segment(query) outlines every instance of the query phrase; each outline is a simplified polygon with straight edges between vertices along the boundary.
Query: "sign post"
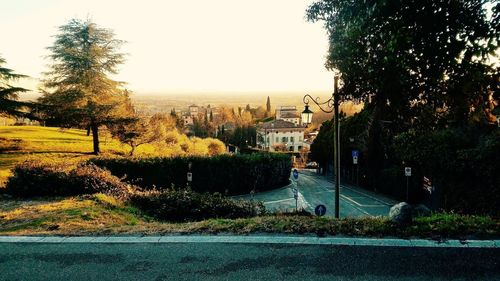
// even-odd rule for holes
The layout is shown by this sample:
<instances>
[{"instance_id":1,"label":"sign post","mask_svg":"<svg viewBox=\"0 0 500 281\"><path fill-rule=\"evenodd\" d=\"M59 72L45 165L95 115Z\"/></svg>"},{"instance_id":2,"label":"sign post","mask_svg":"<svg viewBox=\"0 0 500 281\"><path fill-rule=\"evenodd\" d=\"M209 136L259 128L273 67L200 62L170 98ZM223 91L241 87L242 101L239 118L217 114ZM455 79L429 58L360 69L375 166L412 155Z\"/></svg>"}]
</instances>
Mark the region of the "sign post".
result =
<instances>
[{"instance_id":1,"label":"sign post","mask_svg":"<svg viewBox=\"0 0 500 281\"><path fill-rule=\"evenodd\" d=\"M357 150L352 150L352 153L353 163L356 167L356 185L359 185L359 168L358 163L359 151Z\"/></svg>"},{"instance_id":2,"label":"sign post","mask_svg":"<svg viewBox=\"0 0 500 281\"><path fill-rule=\"evenodd\" d=\"M296 212L298 212L298 190L297 188L293 188L292 191L293 191L293 195L295 200L296 206Z\"/></svg>"},{"instance_id":3,"label":"sign post","mask_svg":"<svg viewBox=\"0 0 500 281\"><path fill-rule=\"evenodd\" d=\"M190 187L191 187L192 178L192 174L191 170L192 166L192 162L189 162L188 165L187 180L187 186Z\"/></svg>"},{"instance_id":4,"label":"sign post","mask_svg":"<svg viewBox=\"0 0 500 281\"><path fill-rule=\"evenodd\" d=\"M411 167L405 167L406 184L406 200L408 203L409 195L409 178L411 177L412 171Z\"/></svg>"}]
</instances>

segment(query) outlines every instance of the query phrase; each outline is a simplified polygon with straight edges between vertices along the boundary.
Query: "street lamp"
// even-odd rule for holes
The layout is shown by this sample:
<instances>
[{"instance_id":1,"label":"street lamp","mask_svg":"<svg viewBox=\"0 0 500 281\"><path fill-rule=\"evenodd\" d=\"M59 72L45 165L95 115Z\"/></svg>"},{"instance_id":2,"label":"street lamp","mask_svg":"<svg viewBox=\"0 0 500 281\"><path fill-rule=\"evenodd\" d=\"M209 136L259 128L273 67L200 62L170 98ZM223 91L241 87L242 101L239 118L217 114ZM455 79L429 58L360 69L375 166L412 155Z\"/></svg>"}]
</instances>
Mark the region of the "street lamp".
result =
<instances>
[{"instance_id":1,"label":"street lamp","mask_svg":"<svg viewBox=\"0 0 500 281\"><path fill-rule=\"evenodd\" d=\"M309 110L309 101L313 101L323 112L328 113L334 112L334 152L335 186L335 217L339 218L340 179L340 146L339 113L339 104L338 81L338 76L334 76L334 91L331 98L324 102L320 102L318 98L314 99L311 95L307 94L303 97L303 101L305 104L305 108L302 114L302 122L306 125L310 124L312 120L312 116L313 112ZM323 108L324 105L327 108Z\"/></svg>"},{"instance_id":2,"label":"street lamp","mask_svg":"<svg viewBox=\"0 0 500 281\"><path fill-rule=\"evenodd\" d=\"M310 109L309 111L309 106L306 102L305 108L301 115L302 117L302 124L306 124L307 125L311 123L312 123L312 119L313 113Z\"/></svg>"}]
</instances>

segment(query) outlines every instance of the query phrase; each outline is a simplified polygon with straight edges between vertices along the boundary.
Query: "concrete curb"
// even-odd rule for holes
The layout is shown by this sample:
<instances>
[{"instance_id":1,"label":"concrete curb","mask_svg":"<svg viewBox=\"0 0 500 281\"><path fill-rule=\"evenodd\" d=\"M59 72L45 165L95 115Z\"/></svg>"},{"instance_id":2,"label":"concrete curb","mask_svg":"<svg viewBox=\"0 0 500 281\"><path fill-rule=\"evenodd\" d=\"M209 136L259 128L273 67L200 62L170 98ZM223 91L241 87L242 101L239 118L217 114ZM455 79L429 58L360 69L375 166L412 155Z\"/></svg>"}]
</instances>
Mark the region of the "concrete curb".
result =
<instances>
[{"instance_id":1,"label":"concrete curb","mask_svg":"<svg viewBox=\"0 0 500 281\"><path fill-rule=\"evenodd\" d=\"M308 245L336 245L359 246L398 247L433 247L456 248L500 248L500 240L455 240L439 241L420 239L366 238L333 237L287 236L241 236L221 235L217 236L201 235L185 235L179 236L174 236L81 236L83 237L69 236L0 236L0 243L57 243L80 243L103 244L130 243L239 243L262 244L285 244Z\"/></svg>"}]
</instances>

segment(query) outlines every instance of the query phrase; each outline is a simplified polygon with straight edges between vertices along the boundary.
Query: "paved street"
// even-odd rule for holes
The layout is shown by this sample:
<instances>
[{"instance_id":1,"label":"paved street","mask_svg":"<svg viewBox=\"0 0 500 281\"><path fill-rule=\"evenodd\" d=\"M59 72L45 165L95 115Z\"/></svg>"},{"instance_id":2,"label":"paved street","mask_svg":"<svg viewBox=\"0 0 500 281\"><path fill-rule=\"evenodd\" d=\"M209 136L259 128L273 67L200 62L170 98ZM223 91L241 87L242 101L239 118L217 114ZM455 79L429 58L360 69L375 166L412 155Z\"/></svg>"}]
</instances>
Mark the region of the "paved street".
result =
<instances>
[{"instance_id":1,"label":"paved street","mask_svg":"<svg viewBox=\"0 0 500 281\"><path fill-rule=\"evenodd\" d=\"M500 280L500 248L465 248L368 246L242 243L0 243L0 280L5 281L23 280L35 281L40 280L63 281L74 280L219 280L301 280L359 280L380 281L403 280L407 281L420 280Z\"/></svg>"},{"instance_id":2,"label":"paved street","mask_svg":"<svg viewBox=\"0 0 500 281\"><path fill-rule=\"evenodd\" d=\"M297 182L292 180L292 185L283 188L251 195L237 196L235 198L251 199L263 201L268 210L295 210L295 203L292 188L296 186L299 192L298 205L298 209L302 208L314 213L314 208L319 204L324 204L327 208L326 216L334 216L334 198L335 194L333 182L325 177L317 175L313 171L303 170L299 170L299 178ZM397 202L382 195L351 186L346 185L341 183L340 196L340 213L341 217L380 216L384 216L388 215L390 207L397 203Z\"/></svg>"}]
</instances>

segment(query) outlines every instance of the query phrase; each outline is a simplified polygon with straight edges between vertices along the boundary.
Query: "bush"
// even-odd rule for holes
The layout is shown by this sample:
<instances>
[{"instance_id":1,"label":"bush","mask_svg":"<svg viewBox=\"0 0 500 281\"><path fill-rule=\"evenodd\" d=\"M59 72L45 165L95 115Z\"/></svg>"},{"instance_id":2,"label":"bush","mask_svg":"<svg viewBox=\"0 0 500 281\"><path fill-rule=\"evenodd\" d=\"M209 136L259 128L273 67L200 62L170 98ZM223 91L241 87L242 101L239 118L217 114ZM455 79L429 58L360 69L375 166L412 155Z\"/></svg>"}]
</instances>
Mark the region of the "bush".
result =
<instances>
[{"instance_id":1,"label":"bush","mask_svg":"<svg viewBox=\"0 0 500 281\"><path fill-rule=\"evenodd\" d=\"M143 192L134 192L129 199L131 204L140 209L150 216L160 220L177 222L188 221L195 221L213 218L237 218L258 216L265 213L265 209L262 203L258 202L234 200L226 197L218 193L211 194L194 192L190 189L177 190L173 189L167 189L165 190L151 190Z\"/></svg>"},{"instance_id":2,"label":"bush","mask_svg":"<svg viewBox=\"0 0 500 281\"><path fill-rule=\"evenodd\" d=\"M62 164L55 164L49 165L31 161L27 161L16 166L13 170L13 175L8 179L4 193L22 197L45 196L66 196L87 194L102 193L120 198L126 198L128 191L128 185L120 181L120 179L112 175L111 173L92 164L83 164L69 170Z\"/></svg>"},{"instance_id":3,"label":"bush","mask_svg":"<svg viewBox=\"0 0 500 281\"><path fill-rule=\"evenodd\" d=\"M431 199L437 202L437 206L446 210L451 210L467 214L488 214L496 217L500 216L500 209L498 205L500 198L500 130L495 130L491 132L484 132L468 128L452 128L444 130L425 133L413 131L398 135L395 140L395 147L398 157L412 167L414 194L417 188L422 193L422 176L431 177L435 190ZM399 177L402 178L402 170L399 166Z\"/></svg>"},{"instance_id":4,"label":"bush","mask_svg":"<svg viewBox=\"0 0 500 281\"><path fill-rule=\"evenodd\" d=\"M253 190L260 191L277 188L288 184L291 167L290 156L282 154L272 154L261 153L249 155L220 155L213 157L195 157L155 158L137 158L133 159L127 158L97 158L90 161L100 167L107 169L120 178L124 177L145 189L150 189L155 187L186 186L187 182L188 163L192 163L192 179L191 188L195 191L236 195L248 193Z\"/></svg>"}]
</instances>

